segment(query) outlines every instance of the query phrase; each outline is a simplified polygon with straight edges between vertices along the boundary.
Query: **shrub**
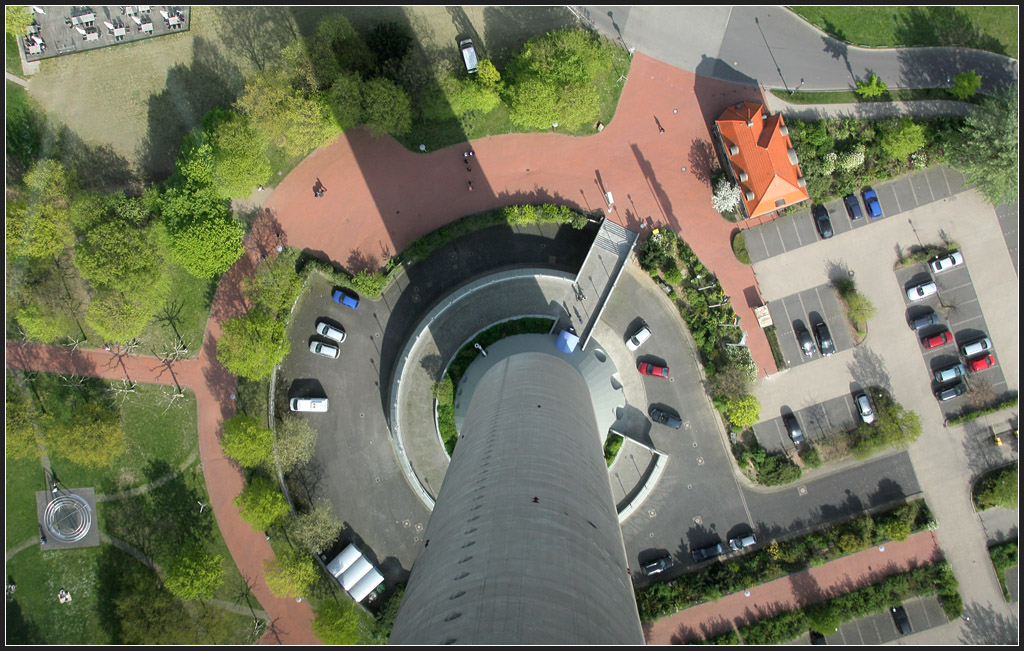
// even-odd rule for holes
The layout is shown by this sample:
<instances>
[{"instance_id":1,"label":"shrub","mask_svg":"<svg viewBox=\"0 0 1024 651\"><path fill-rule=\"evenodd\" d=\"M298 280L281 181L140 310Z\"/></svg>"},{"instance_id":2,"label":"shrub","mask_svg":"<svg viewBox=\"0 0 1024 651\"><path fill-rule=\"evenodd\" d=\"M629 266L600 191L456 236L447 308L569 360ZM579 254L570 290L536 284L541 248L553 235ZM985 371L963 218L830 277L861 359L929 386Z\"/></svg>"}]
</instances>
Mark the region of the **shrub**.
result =
<instances>
[{"instance_id":1,"label":"shrub","mask_svg":"<svg viewBox=\"0 0 1024 651\"><path fill-rule=\"evenodd\" d=\"M864 98L870 99L878 97L884 94L887 89L887 85L878 78L876 74L872 73L867 81L856 81L857 87L855 92Z\"/></svg>"},{"instance_id":2,"label":"shrub","mask_svg":"<svg viewBox=\"0 0 1024 651\"><path fill-rule=\"evenodd\" d=\"M751 264L749 253L745 245L745 236L743 232L739 231L734 234L732 240L732 249L735 256L738 261L747 265Z\"/></svg>"},{"instance_id":3,"label":"shrub","mask_svg":"<svg viewBox=\"0 0 1024 651\"><path fill-rule=\"evenodd\" d=\"M604 455L608 466L610 466L615 459L624 441L623 437L616 434L609 433L605 441L604 450Z\"/></svg>"},{"instance_id":4,"label":"shrub","mask_svg":"<svg viewBox=\"0 0 1024 651\"><path fill-rule=\"evenodd\" d=\"M683 275L681 270L677 266L673 260L666 263L667 268L663 269L666 283L673 285L680 285L683 281Z\"/></svg>"},{"instance_id":5,"label":"shrub","mask_svg":"<svg viewBox=\"0 0 1024 651\"><path fill-rule=\"evenodd\" d=\"M723 409L723 413L733 427L740 429L745 429L753 425L759 421L759 416L760 404L756 397L749 395L745 395L728 401Z\"/></svg>"},{"instance_id":6,"label":"shrub","mask_svg":"<svg viewBox=\"0 0 1024 651\"><path fill-rule=\"evenodd\" d=\"M739 208L742 195L740 187L731 183L727 179L723 178L717 182L712 198L712 205L715 210L721 214L734 211Z\"/></svg>"},{"instance_id":7,"label":"shrub","mask_svg":"<svg viewBox=\"0 0 1024 651\"><path fill-rule=\"evenodd\" d=\"M1003 507L1016 510L1018 503L1018 468L1016 464L1011 466L998 469L985 476L976 484L974 492L974 504L980 510L985 510L994 507Z\"/></svg>"},{"instance_id":8,"label":"shrub","mask_svg":"<svg viewBox=\"0 0 1024 651\"><path fill-rule=\"evenodd\" d=\"M334 645L352 645L361 643L360 626L360 617L357 606L347 598L340 599L330 599L323 601L316 612L316 616L312 624L313 632L322 643Z\"/></svg>"},{"instance_id":9,"label":"shrub","mask_svg":"<svg viewBox=\"0 0 1024 651\"><path fill-rule=\"evenodd\" d=\"M238 508L242 519L250 523L255 531L265 531L288 515L289 507L279 489L277 484L266 478L258 476L252 479L242 492L233 501L234 505Z\"/></svg>"},{"instance_id":10,"label":"shrub","mask_svg":"<svg viewBox=\"0 0 1024 651\"><path fill-rule=\"evenodd\" d=\"M819 467L823 464L819 453L816 447L812 445L809 445L801 450L799 454L804 463L807 468L814 469Z\"/></svg>"},{"instance_id":11,"label":"shrub","mask_svg":"<svg viewBox=\"0 0 1024 651\"><path fill-rule=\"evenodd\" d=\"M669 232L658 228L638 249L638 261L642 268L647 271L660 268L664 265L666 261L674 257L676 252L675 237Z\"/></svg>"},{"instance_id":12,"label":"shrub","mask_svg":"<svg viewBox=\"0 0 1024 651\"><path fill-rule=\"evenodd\" d=\"M969 99L974 96L981 85L982 77L973 70L963 72L957 75L953 79L953 85L949 90L950 94L960 100L964 101Z\"/></svg>"},{"instance_id":13,"label":"shrub","mask_svg":"<svg viewBox=\"0 0 1024 651\"><path fill-rule=\"evenodd\" d=\"M1018 544L1017 540L1010 540L1005 542L994 545L989 548L989 553L1003 592L1004 598L1007 602L1011 601L1011 595L1005 581L1005 573L1010 569L1018 564Z\"/></svg>"}]
</instances>

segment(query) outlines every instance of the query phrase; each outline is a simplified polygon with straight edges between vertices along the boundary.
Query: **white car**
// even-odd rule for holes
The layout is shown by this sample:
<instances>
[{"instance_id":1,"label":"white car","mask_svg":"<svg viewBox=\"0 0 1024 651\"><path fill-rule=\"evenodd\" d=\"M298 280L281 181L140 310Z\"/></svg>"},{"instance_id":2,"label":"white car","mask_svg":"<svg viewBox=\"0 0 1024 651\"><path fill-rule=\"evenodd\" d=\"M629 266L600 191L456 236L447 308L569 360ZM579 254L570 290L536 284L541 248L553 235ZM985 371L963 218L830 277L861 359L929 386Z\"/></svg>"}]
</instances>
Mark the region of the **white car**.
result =
<instances>
[{"instance_id":1,"label":"white car","mask_svg":"<svg viewBox=\"0 0 1024 651\"><path fill-rule=\"evenodd\" d=\"M630 337L626 343L627 347L630 351L635 351L652 336L652 332L647 325L643 325L639 330Z\"/></svg>"},{"instance_id":2,"label":"white car","mask_svg":"<svg viewBox=\"0 0 1024 651\"><path fill-rule=\"evenodd\" d=\"M329 402L327 398L292 398L290 401L290 407L292 411L299 412L324 412L328 411Z\"/></svg>"},{"instance_id":3,"label":"white car","mask_svg":"<svg viewBox=\"0 0 1024 651\"><path fill-rule=\"evenodd\" d=\"M318 341L314 341L310 343L310 351L315 354L336 359L340 356L340 350L338 347Z\"/></svg>"},{"instance_id":4,"label":"white car","mask_svg":"<svg viewBox=\"0 0 1024 651\"><path fill-rule=\"evenodd\" d=\"M345 339L346 336L344 331L331 325L324 321L321 320L316 322L315 330L317 334L332 340L338 343L342 343Z\"/></svg>"},{"instance_id":5,"label":"white car","mask_svg":"<svg viewBox=\"0 0 1024 651\"><path fill-rule=\"evenodd\" d=\"M861 420L866 424L870 424L874 422L875 416L868 397L865 393L861 393L854 397Z\"/></svg>"},{"instance_id":6,"label":"white car","mask_svg":"<svg viewBox=\"0 0 1024 651\"><path fill-rule=\"evenodd\" d=\"M947 255L936 259L930 262L930 267L934 273L939 273L964 263L963 254L957 251Z\"/></svg>"},{"instance_id":7,"label":"white car","mask_svg":"<svg viewBox=\"0 0 1024 651\"><path fill-rule=\"evenodd\" d=\"M934 281L931 281L912 287L907 290L907 295L910 301L916 301L935 294L937 293L937 287Z\"/></svg>"}]
</instances>

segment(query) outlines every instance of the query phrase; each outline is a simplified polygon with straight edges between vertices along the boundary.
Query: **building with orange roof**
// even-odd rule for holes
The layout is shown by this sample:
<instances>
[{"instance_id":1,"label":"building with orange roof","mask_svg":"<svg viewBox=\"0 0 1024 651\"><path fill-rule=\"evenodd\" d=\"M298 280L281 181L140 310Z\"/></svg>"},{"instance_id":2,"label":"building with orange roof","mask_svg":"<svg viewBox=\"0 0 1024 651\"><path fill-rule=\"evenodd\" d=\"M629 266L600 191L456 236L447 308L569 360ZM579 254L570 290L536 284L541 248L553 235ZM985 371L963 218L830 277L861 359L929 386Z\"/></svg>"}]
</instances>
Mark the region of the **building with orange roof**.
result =
<instances>
[{"instance_id":1,"label":"building with orange roof","mask_svg":"<svg viewBox=\"0 0 1024 651\"><path fill-rule=\"evenodd\" d=\"M765 216L786 207L809 199L804 178L799 167L797 156L781 114L770 116L762 103L742 102L727 108L716 121L713 134L720 158L723 162L732 182L739 185L742 193L741 205L746 218Z\"/></svg>"}]
</instances>

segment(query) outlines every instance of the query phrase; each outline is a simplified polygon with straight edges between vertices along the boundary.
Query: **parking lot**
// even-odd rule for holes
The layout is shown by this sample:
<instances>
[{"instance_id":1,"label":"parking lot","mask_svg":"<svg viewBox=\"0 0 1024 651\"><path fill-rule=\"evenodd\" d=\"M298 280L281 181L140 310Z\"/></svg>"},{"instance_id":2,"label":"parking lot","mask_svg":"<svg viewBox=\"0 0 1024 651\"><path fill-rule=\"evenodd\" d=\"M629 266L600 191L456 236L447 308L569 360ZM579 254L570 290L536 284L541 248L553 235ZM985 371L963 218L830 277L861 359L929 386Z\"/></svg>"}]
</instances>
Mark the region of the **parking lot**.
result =
<instances>
[{"instance_id":1,"label":"parking lot","mask_svg":"<svg viewBox=\"0 0 1024 651\"><path fill-rule=\"evenodd\" d=\"M871 615L842 624L837 632L825 637L827 645L877 645L893 642L903 637L898 633L891 613L888 611ZM909 620L913 634L948 623L936 596L932 596L908 601L903 604ZM805 644L809 638L803 636L802 640Z\"/></svg>"},{"instance_id":2,"label":"parking lot","mask_svg":"<svg viewBox=\"0 0 1024 651\"><path fill-rule=\"evenodd\" d=\"M935 166L892 182L872 186L877 193L883 216L878 219L871 219L865 214L862 193L857 191L857 197L863 217L854 221L848 217L841 198L825 203L830 215L834 238L853 230L863 228L903 212L952 196L964 189L964 178L959 172L942 166ZM804 209L747 230L745 236L746 245L752 264L822 240L815 227L810 204Z\"/></svg>"},{"instance_id":3,"label":"parking lot","mask_svg":"<svg viewBox=\"0 0 1024 651\"><path fill-rule=\"evenodd\" d=\"M938 388L954 385L954 380L939 384L932 375L935 371L966 362L959 350L961 346L990 335L968 269L970 261L966 259L964 264L937 274L932 273L926 263L896 269L895 276L902 290L907 309L907 322L933 311L941 321L917 332L919 341L946 331L952 333L952 342L930 349L919 344L928 374L921 383L927 382L933 394ZM998 342L993 341L994 349L991 354L996 358L996 365L975 373L968 372L964 379L969 390L968 394L940 403L940 407L945 419L957 414L973 399L985 404L991 402L1006 392L1008 388L999 363ZM907 296L907 289L933 279L938 289L936 294L912 302Z\"/></svg>"},{"instance_id":4,"label":"parking lot","mask_svg":"<svg viewBox=\"0 0 1024 651\"><path fill-rule=\"evenodd\" d=\"M795 331L801 327L814 335L813 325L820 319L826 323L837 353L853 347L853 342L835 290L827 283L783 298L769 301L768 308L777 330L777 334L787 366L791 368L822 359L822 355L817 343L813 355L807 356L802 352L797 341Z\"/></svg>"},{"instance_id":5,"label":"parking lot","mask_svg":"<svg viewBox=\"0 0 1024 651\"><path fill-rule=\"evenodd\" d=\"M783 412L793 414L797 420L805 437L805 441L809 443L817 442L835 433L851 430L860 422L851 394L836 397L800 410L792 410L786 404L782 408ZM794 445L790 439L780 414L779 416L757 423L753 428L760 444L770 452L787 452L793 449Z\"/></svg>"}]
</instances>

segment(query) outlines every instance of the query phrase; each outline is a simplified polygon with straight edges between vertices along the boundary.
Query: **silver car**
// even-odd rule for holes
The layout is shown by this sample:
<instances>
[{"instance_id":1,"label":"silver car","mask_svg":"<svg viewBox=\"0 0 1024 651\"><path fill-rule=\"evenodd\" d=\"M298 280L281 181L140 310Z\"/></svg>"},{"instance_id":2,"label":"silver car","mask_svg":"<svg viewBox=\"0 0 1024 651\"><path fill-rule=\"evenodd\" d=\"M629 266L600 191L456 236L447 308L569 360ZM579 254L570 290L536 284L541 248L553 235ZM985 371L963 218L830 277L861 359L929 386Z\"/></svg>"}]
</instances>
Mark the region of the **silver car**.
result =
<instances>
[{"instance_id":1,"label":"silver car","mask_svg":"<svg viewBox=\"0 0 1024 651\"><path fill-rule=\"evenodd\" d=\"M958 363L948 367L937 370L934 373L935 382L942 383L951 381L964 376L966 373L966 367L962 364Z\"/></svg>"},{"instance_id":2,"label":"silver car","mask_svg":"<svg viewBox=\"0 0 1024 651\"><path fill-rule=\"evenodd\" d=\"M310 342L310 351L315 354L331 358L336 359L340 356L340 350L338 347L325 343L317 341Z\"/></svg>"}]
</instances>

